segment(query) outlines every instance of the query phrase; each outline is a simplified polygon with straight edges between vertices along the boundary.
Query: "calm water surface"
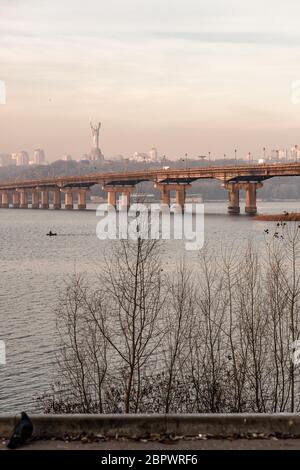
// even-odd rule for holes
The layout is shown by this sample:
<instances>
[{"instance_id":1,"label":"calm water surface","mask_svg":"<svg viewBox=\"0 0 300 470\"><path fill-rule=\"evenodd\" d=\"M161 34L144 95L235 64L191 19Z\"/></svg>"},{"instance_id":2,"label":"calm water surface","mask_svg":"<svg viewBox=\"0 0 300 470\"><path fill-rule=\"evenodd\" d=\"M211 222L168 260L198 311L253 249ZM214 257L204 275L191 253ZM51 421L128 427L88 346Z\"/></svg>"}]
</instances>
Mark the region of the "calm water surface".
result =
<instances>
[{"instance_id":1,"label":"calm water surface","mask_svg":"<svg viewBox=\"0 0 300 470\"><path fill-rule=\"evenodd\" d=\"M1 269L0 312L0 339L5 340L7 352L7 366L0 365L0 412L17 412L23 409L33 412L40 412L35 397L48 390L55 372L55 356L56 340L54 311L57 301L58 293L65 281L75 271L86 272L92 282L99 271L108 242L99 241L95 233L97 221L95 207L91 206L86 212L69 211L0 209L0 265ZM222 243L228 244L234 240L238 243L242 243L251 238L258 243L263 240L263 231L267 224L242 215L238 217L226 215L226 203L205 203L205 239L218 249ZM171 272L184 251L183 241L170 241L165 243L165 265ZM284 210L300 210L300 204L295 202L262 202L258 204L261 213L280 213ZM191 263L197 258L196 252L184 252L187 258ZM50 230L58 232L59 236L51 238L44 235Z\"/></svg>"}]
</instances>

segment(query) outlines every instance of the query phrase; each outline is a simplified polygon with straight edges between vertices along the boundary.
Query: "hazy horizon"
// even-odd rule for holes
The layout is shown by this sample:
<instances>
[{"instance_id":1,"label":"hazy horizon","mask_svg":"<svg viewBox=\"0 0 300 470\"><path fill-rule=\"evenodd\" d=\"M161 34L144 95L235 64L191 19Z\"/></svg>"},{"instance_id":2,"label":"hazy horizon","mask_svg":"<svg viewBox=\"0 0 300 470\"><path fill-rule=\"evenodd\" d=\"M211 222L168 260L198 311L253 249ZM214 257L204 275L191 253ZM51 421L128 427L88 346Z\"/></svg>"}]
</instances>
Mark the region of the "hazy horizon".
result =
<instances>
[{"instance_id":1,"label":"hazy horizon","mask_svg":"<svg viewBox=\"0 0 300 470\"><path fill-rule=\"evenodd\" d=\"M47 159L54 160L66 153L78 158L89 151L91 146L89 120L102 121L100 145L105 157L119 154L130 155L137 151L148 151L154 144L160 153L175 159L187 152L190 156L206 154L234 156L234 148L238 148L238 155L243 158L249 150L258 156L263 146L270 148L288 148L299 141L300 106L292 103L292 84L299 79L300 37L299 23L300 5L296 0L253 2L193 0L180 1L152 0L112 0L108 3L97 0L62 0L54 2L49 0L1 0L0 37L1 46L0 79L6 83L7 103L0 106L0 153L12 153L23 149L32 154L34 148L40 147L45 150Z\"/></svg>"}]
</instances>

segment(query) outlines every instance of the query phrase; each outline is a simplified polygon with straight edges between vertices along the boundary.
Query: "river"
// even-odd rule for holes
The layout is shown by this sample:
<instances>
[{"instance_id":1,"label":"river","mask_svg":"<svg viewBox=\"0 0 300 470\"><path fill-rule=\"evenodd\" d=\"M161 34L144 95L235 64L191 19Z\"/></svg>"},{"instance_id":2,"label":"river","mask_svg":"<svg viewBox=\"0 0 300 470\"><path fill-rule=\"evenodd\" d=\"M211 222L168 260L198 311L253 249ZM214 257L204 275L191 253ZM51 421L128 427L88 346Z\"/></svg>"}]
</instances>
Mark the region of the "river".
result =
<instances>
[{"instance_id":1,"label":"river","mask_svg":"<svg viewBox=\"0 0 300 470\"><path fill-rule=\"evenodd\" d=\"M100 268L103 256L109 242L99 240L96 236L97 219L95 210L96 206L89 205L87 211L69 211L0 209L0 252L1 280L0 303L0 340L5 341L7 361L6 365L0 365L0 412L18 412L24 409L30 412L39 412L36 396L48 391L55 372L55 350L56 346L55 311L59 290L63 288L65 282L74 271L87 273L92 282ZM218 249L220 245L234 242L241 244L250 238L259 244L263 239L266 222L259 222L243 214L236 216L228 216L226 203L205 202L205 240ZM183 241L166 241L164 264L171 272L184 251ZM260 213L280 213L284 210L291 211L299 210L300 202L258 202ZM185 252L185 256L192 262L197 256L197 252ZM58 233L57 237L46 237L49 229Z\"/></svg>"}]
</instances>

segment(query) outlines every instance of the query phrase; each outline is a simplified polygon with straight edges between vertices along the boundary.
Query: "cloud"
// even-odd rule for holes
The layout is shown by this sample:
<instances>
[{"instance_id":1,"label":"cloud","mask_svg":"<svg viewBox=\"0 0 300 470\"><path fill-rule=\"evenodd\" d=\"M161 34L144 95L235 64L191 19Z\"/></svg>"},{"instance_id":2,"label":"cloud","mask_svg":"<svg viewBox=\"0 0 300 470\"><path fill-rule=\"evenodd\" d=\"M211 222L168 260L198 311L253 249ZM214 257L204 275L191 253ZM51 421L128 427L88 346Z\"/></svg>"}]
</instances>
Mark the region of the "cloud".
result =
<instances>
[{"instance_id":1,"label":"cloud","mask_svg":"<svg viewBox=\"0 0 300 470\"><path fill-rule=\"evenodd\" d=\"M267 45L278 46L300 46L300 34L287 34L247 31L249 32L219 32L215 31L197 32L184 31L174 32L175 31L167 32L163 32L154 32L153 37L165 39L169 39L191 41L202 43L241 44Z\"/></svg>"},{"instance_id":2,"label":"cloud","mask_svg":"<svg viewBox=\"0 0 300 470\"><path fill-rule=\"evenodd\" d=\"M0 108L11 118L5 123L7 142L10 138L9 123L17 118L26 122L26 137L34 142L37 122L53 128L61 121L66 128L77 119L78 127L74 133L74 148L80 133L79 122L91 114L117 128L120 122L146 130L139 135L144 137L150 128L159 133L166 129L165 141L173 142L172 129L185 128L181 139L191 139L191 131L201 126L221 134L223 128L233 127L257 128L258 123L278 128L279 114L284 117L286 126L295 126L296 109L290 110L290 83L300 78L298 72L300 35L298 23L300 2L272 0L245 2L234 0L109 0L62 0L55 2L48 0L1 0L0 35L1 57L0 61L1 79L6 81L9 99L7 106ZM126 152L126 149L114 147L114 152ZM109 145L116 146L116 139L113 135ZM23 148L21 132L18 147ZM12 148L17 144L11 140Z\"/></svg>"},{"instance_id":3,"label":"cloud","mask_svg":"<svg viewBox=\"0 0 300 470\"><path fill-rule=\"evenodd\" d=\"M6 104L6 89L5 82L2 80L0 80L0 104Z\"/></svg>"}]
</instances>

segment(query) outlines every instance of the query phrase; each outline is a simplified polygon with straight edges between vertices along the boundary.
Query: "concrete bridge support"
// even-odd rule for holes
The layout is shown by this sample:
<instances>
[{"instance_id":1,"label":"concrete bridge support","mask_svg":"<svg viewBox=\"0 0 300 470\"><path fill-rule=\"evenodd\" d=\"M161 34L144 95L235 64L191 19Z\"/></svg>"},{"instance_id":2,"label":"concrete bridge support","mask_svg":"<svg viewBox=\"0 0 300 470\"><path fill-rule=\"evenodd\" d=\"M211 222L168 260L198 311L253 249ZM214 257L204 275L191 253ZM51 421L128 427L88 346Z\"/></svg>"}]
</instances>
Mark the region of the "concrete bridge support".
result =
<instances>
[{"instance_id":1,"label":"concrete bridge support","mask_svg":"<svg viewBox=\"0 0 300 470\"><path fill-rule=\"evenodd\" d=\"M246 192L246 201L245 210L246 214L251 215L255 215L257 212L257 202L256 204L257 189L263 187L262 183L249 183L251 182L244 184L244 188Z\"/></svg>"},{"instance_id":2,"label":"concrete bridge support","mask_svg":"<svg viewBox=\"0 0 300 470\"><path fill-rule=\"evenodd\" d=\"M9 206L9 193L7 191L3 191L1 194L1 208L8 208Z\"/></svg>"},{"instance_id":3,"label":"concrete bridge support","mask_svg":"<svg viewBox=\"0 0 300 470\"><path fill-rule=\"evenodd\" d=\"M228 191L228 213L231 214L239 214L240 212L239 199L239 185L236 183L230 183L225 186Z\"/></svg>"},{"instance_id":4,"label":"concrete bridge support","mask_svg":"<svg viewBox=\"0 0 300 470\"><path fill-rule=\"evenodd\" d=\"M122 210L127 209L130 207L130 197L131 193L135 190L135 186L103 186L102 189L103 191L107 192L107 200L108 208L117 208L117 193L121 193L120 209Z\"/></svg>"},{"instance_id":5,"label":"concrete bridge support","mask_svg":"<svg viewBox=\"0 0 300 470\"><path fill-rule=\"evenodd\" d=\"M186 195L186 187L185 185L181 185L183 186L176 189L176 204L182 211L184 208L185 201Z\"/></svg>"},{"instance_id":6,"label":"concrete bridge support","mask_svg":"<svg viewBox=\"0 0 300 470\"><path fill-rule=\"evenodd\" d=\"M20 208L23 209L27 209L28 207L28 195L26 190L21 190L20 193Z\"/></svg>"},{"instance_id":7,"label":"concrete bridge support","mask_svg":"<svg viewBox=\"0 0 300 470\"><path fill-rule=\"evenodd\" d=\"M86 196L87 190L85 189L81 189L77 191L77 204L78 210L85 210L86 208Z\"/></svg>"},{"instance_id":8,"label":"concrete bridge support","mask_svg":"<svg viewBox=\"0 0 300 470\"><path fill-rule=\"evenodd\" d=\"M49 209L49 194L48 190L42 190L41 193L41 209Z\"/></svg>"},{"instance_id":9,"label":"concrete bridge support","mask_svg":"<svg viewBox=\"0 0 300 470\"><path fill-rule=\"evenodd\" d=\"M166 183L167 184L161 183L157 183L154 187L160 190L160 203L162 207L165 207L170 205L170 192L175 190L176 194L176 204L179 208L183 210L184 208L185 201L186 197L186 188L190 185L186 184L175 184L177 183L172 184Z\"/></svg>"},{"instance_id":10,"label":"concrete bridge support","mask_svg":"<svg viewBox=\"0 0 300 470\"><path fill-rule=\"evenodd\" d=\"M31 194L31 199L32 197L31 202L32 200L31 208L34 209L38 209L39 207L39 192L37 190L33 190Z\"/></svg>"},{"instance_id":11,"label":"concrete bridge support","mask_svg":"<svg viewBox=\"0 0 300 470\"><path fill-rule=\"evenodd\" d=\"M110 207L116 208L116 199L117 191L112 190L108 190L107 193L107 202Z\"/></svg>"},{"instance_id":12,"label":"concrete bridge support","mask_svg":"<svg viewBox=\"0 0 300 470\"><path fill-rule=\"evenodd\" d=\"M117 198L117 194L119 190L117 187L109 186L102 186L102 190L106 192L107 194L107 199L108 209L116 209Z\"/></svg>"},{"instance_id":13,"label":"concrete bridge support","mask_svg":"<svg viewBox=\"0 0 300 470\"><path fill-rule=\"evenodd\" d=\"M20 193L16 191L13 191L12 199L13 199L12 207L15 208L19 208L20 206Z\"/></svg>"},{"instance_id":14,"label":"concrete bridge support","mask_svg":"<svg viewBox=\"0 0 300 470\"><path fill-rule=\"evenodd\" d=\"M59 189L53 191L53 209L57 210L61 209L61 193Z\"/></svg>"},{"instance_id":15,"label":"concrete bridge support","mask_svg":"<svg viewBox=\"0 0 300 470\"><path fill-rule=\"evenodd\" d=\"M121 189L121 200L120 209L123 210L128 210L130 206L130 197L131 193L134 189L134 187L124 187L122 188Z\"/></svg>"},{"instance_id":16,"label":"concrete bridge support","mask_svg":"<svg viewBox=\"0 0 300 470\"><path fill-rule=\"evenodd\" d=\"M160 204L163 206L170 206L170 191L166 185L163 185L160 189Z\"/></svg>"},{"instance_id":17,"label":"concrete bridge support","mask_svg":"<svg viewBox=\"0 0 300 470\"><path fill-rule=\"evenodd\" d=\"M170 206L170 192L169 185L167 184L162 184L158 183L153 186L157 189L159 189L160 193L160 205L163 207Z\"/></svg>"},{"instance_id":18,"label":"concrete bridge support","mask_svg":"<svg viewBox=\"0 0 300 470\"><path fill-rule=\"evenodd\" d=\"M68 210L72 210L73 208L73 194L72 190L64 190L65 196L65 209Z\"/></svg>"}]
</instances>

